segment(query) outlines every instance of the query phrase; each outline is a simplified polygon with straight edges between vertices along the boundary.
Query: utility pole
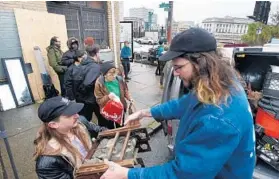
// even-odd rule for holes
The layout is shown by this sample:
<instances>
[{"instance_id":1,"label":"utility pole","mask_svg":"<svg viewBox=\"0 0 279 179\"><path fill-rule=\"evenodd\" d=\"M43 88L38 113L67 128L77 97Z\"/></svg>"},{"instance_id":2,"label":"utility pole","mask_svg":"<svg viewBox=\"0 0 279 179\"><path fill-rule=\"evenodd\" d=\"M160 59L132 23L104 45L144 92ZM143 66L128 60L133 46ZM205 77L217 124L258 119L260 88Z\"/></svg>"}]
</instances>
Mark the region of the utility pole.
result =
<instances>
[{"instance_id":1,"label":"utility pole","mask_svg":"<svg viewBox=\"0 0 279 179\"><path fill-rule=\"evenodd\" d=\"M169 7L168 14L167 29L167 39L169 45L172 39L172 27L173 11L173 1L169 1Z\"/></svg>"},{"instance_id":2,"label":"utility pole","mask_svg":"<svg viewBox=\"0 0 279 179\"><path fill-rule=\"evenodd\" d=\"M149 12L148 15L148 30L151 31L152 21L153 12Z\"/></svg>"}]
</instances>

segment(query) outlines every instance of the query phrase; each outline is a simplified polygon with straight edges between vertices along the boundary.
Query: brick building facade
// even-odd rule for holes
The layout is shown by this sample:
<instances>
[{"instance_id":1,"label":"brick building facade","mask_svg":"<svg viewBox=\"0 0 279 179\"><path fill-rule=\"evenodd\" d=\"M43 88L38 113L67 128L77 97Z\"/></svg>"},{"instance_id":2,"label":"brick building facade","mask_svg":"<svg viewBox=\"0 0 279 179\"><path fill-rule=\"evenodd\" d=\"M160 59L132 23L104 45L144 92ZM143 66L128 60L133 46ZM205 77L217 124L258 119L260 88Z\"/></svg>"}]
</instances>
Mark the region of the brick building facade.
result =
<instances>
[{"instance_id":1,"label":"brick building facade","mask_svg":"<svg viewBox=\"0 0 279 179\"><path fill-rule=\"evenodd\" d=\"M114 38L113 35L113 30L111 2L109 1L86 1L72 2L62 1L60 2L56 1L52 2L38 1L2 1L0 4L0 24L2 32L2 36L0 36L0 59L5 58L23 57L25 63L31 63L33 70L35 70L33 74L28 75L28 77L32 92L35 100L39 100L43 98L42 91L42 89L36 89L36 86L41 86L41 80L39 76L38 66L35 61L29 60L34 57L32 50L33 46L41 44L41 49L43 49L43 56L47 59L45 49L49 43L50 36L57 35L55 28L49 29L54 32L46 34L39 28L45 28L50 26L42 27L34 23L31 27L32 22L24 24L33 30L36 28L37 36L34 35L27 38L28 34L19 36L19 31L14 9L22 9L31 10L30 13L35 12L39 12L46 13L47 16L52 14L63 15L63 17L65 12L65 23L63 30L66 24L66 33L60 33L62 45L62 50L65 51L67 50L66 44L67 38L74 36L78 38L81 42L81 48L83 43L84 38L88 36L93 36L98 44L105 42L109 48L113 50L115 42L116 50L114 55L117 57L118 65L120 60L120 48L119 39L120 35L119 26L119 6L118 2L114 2L114 9L115 29L116 33ZM8 79L1 62L0 65L0 85L8 84ZM26 39L21 42L21 41L25 37L29 40L33 38L35 40L26 43ZM28 53L26 53L26 45L28 45ZM45 21L44 16L39 16L42 17L42 21ZM57 77L53 76L52 77L55 81ZM21 44L24 42L25 46ZM113 38L117 39L114 41Z\"/></svg>"}]
</instances>

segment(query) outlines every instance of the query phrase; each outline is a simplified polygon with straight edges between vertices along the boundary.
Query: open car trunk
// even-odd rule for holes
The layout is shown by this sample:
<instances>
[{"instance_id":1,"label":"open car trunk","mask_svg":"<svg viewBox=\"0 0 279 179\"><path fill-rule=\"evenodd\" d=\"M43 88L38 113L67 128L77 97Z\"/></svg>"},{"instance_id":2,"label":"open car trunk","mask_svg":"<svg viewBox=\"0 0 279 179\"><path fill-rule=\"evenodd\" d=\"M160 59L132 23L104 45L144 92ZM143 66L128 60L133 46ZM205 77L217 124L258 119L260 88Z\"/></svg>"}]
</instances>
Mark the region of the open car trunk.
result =
<instances>
[{"instance_id":1,"label":"open car trunk","mask_svg":"<svg viewBox=\"0 0 279 179\"><path fill-rule=\"evenodd\" d=\"M255 124L256 139L256 143L257 157L261 159L256 168L256 171L265 175L269 177L266 178L278 178L279 174L278 162L273 162L268 159L265 154L262 153L263 147L266 151L271 153L271 152L265 149L267 142L269 146L274 145L278 147L279 145L279 140L265 135L265 132L259 131L257 127L258 118L257 113L259 109L258 104L259 100L262 99L262 94L265 87L265 82L266 76L271 70L271 65L276 67L277 65L279 68L279 53L265 52L238 52L234 54L235 63L235 67L238 71L242 77L245 83L245 88L253 113L256 125ZM277 158L276 160L278 161L279 155L279 150L272 152L272 157L273 158ZM264 163L269 164L271 167L263 165ZM276 170L272 169L276 167ZM263 176L259 177L263 179Z\"/></svg>"},{"instance_id":2,"label":"open car trunk","mask_svg":"<svg viewBox=\"0 0 279 179\"><path fill-rule=\"evenodd\" d=\"M237 52L235 55L235 68L239 71L246 83L250 83L251 85L251 89L254 91L262 91L263 87L263 83L265 78L266 73L270 70L270 65L277 66L279 67L279 53L259 52Z\"/></svg>"}]
</instances>

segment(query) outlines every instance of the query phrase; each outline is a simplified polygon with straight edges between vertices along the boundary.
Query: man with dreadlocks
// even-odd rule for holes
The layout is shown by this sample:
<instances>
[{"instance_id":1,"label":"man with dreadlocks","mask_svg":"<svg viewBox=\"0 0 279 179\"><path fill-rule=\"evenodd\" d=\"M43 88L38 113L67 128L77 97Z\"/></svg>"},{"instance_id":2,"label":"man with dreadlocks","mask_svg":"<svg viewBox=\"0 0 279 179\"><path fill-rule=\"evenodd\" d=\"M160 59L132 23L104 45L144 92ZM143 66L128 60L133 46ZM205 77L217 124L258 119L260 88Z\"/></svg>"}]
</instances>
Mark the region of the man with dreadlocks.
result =
<instances>
[{"instance_id":1,"label":"man with dreadlocks","mask_svg":"<svg viewBox=\"0 0 279 179\"><path fill-rule=\"evenodd\" d=\"M216 39L205 30L197 28L191 28L175 36L171 43L169 51L159 58L163 61L172 60L174 71L174 75L180 78L183 82L185 87L189 88L189 93L178 99L173 100L146 110L141 110L131 115L127 119L126 124L130 125L131 123L144 117L153 117L158 121L162 120L181 119L176 137L176 142L174 150L174 159L162 165L148 168L136 168L130 169L122 167L110 161L105 162L110 166L101 179L121 178L138 179L142 178L147 179L211 179L215 178L234 179L251 179L255 163L255 141L252 116L250 107L245 92L240 83L240 78L235 71L229 64L222 60L216 51Z\"/></svg>"}]
</instances>

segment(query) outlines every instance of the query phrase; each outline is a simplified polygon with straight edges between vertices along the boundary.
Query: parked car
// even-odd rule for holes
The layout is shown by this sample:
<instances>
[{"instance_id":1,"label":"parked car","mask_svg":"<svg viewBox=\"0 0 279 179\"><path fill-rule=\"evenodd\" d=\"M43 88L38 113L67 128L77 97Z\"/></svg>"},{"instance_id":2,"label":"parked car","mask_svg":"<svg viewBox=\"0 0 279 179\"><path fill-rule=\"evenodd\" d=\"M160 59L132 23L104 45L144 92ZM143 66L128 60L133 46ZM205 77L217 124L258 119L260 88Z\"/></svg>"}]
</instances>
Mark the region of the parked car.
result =
<instances>
[{"instance_id":1,"label":"parked car","mask_svg":"<svg viewBox=\"0 0 279 179\"><path fill-rule=\"evenodd\" d=\"M266 136L262 131L258 131L257 125L255 125L255 133L257 134L256 143L257 155L258 161L254 171L253 178L258 179L272 179L278 178L279 174L279 140ZM249 73L249 70L256 70L251 68L252 64L257 64L256 67L259 68L256 72L260 72L264 76L267 71L267 67L270 65L275 65L279 66L279 53L274 53L254 51L250 52L241 51L234 53L235 65L236 69L242 74L245 73ZM173 75L173 69L171 65L167 65L166 72L164 76L164 89L162 99L162 103L163 103L172 99L176 99L189 92L184 86L180 78ZM179 120L173 119L174 120L163 121L162 124L165 133L168 137L168 147L171 155L173 151L175 139L179 123ZM253 77L247 79L254 80L251 84L253 90L259 88L255 85L263 86L263 78L258 76L257 78ZM268 154L259 150L263 148L266 145L270 147L270 150L267 150ZM256 115L257 109L253 109L254 116Z\"/></svg>"},{"instance_id":2,"label":"parked car","mask_svg":"<svg viewBox=\"0 0 279 179\"><path fill-rule=\"evenodd\" d=\"M148 37L144 37L144 38L137 39L139 40L137 42L141 44L148 44L151 45L159 43L158 42L154 40L153 39Z\"/></svg>"},{"instance_id":3,"label":"parked car","mask_svg":"<svg viewBox=\"0 0 279 179\"><path fill-rule=\"evenodd\" d=\"M160 46L157 45L152 48L149 48L149 52L148 61L151 61L149 62L154 63L157 59L157 55L158 47ZM163 53L167 52L165 50L164 49Z\"/></svg>"},{"instance_id":4,"label":"parked car","mask_svg":"<svg viewBox=\"0 0 279 179\"><path fill-rule=\"evenodd\" d=\"M149 46L143 45L142 45L134 41L133 44L133 51L134 59L137 59L148 58Z\"/></svg>"}]
</instances>

